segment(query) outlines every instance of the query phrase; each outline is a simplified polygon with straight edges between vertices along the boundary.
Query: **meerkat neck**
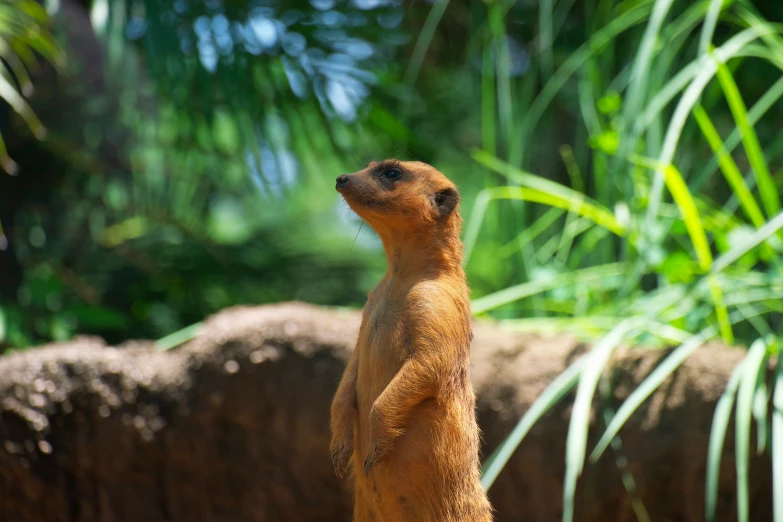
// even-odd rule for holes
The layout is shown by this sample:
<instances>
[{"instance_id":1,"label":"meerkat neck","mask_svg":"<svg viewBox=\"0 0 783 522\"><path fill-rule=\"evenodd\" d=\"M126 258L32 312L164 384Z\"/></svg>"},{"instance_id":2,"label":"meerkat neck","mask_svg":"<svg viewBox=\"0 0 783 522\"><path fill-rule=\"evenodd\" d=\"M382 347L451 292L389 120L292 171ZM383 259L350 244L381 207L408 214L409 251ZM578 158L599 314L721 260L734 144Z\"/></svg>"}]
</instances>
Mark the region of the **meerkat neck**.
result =
<instances>
[{"instance_id":1,"label":"meerkat neck","mask_svg":"<svg viewBox=\"0 0 783 522\"><path fill-rule=\"evenodd\" d=\"M457 275L463 274L462 261L462 244L458 237L436 237L422 238L412 237L402 241L398 240L394 241L382 238L388 265L388 273L405 277L414 275L423 278L430 278L445 273Z\"/></svg>"}]
</instances>

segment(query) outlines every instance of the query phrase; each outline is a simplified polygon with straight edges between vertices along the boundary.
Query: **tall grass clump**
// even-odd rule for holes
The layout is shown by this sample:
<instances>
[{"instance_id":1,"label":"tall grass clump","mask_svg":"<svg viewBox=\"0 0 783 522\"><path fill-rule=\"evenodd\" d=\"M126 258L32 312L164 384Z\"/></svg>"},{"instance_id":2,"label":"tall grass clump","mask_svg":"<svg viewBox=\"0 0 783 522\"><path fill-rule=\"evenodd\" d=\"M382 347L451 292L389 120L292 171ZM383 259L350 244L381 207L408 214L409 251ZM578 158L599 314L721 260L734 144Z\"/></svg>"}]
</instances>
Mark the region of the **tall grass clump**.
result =
<instances>
[{"instance_id":1,"label":"tall grass clump","mask_svg":"<svg viewBox=\"0 0 783 522\"><path fill-rule=\"evenodd\" d=\"M477 291L472 310L476 316L494 316L515 329L571 332L595 339L592 349L551 384L484 464L483 485L488 488L536 421L572 391L576 393L567 436L563 521L573 520L575 487L585 464L599 459L635 410L699 347L711 339L749 347L717 406L711 435L706 483L706 520L714 520L721 449L732 410L735 416L738 520L748 521L748 464L751 451L770 454L774 460L775 520L783 522L783 424L780 407L783 390L780 332L783 303L783 214L780 200L782 147L775 132L783 86L783 25L765 20L750 2L707 0L686 3L669 0L594 1L590 2L539 2L538 31L527 74L515 75L509 69L511 46L504 21L516 4L493 1L477 17L470 51L481 62L480 146L471 153L476 166L495 177L477 191L465 228L466 267ZM675 347L617 409L606 416L606 428L594 448L587 445L592 402L615 350L621 345ZM573 9L584 9L588 36L569 53L552 53ZM543 147L561 118L577 121L568 142ZM549 171L556 153L567 176L556 181ZM751 449L750 428L755 421L760 438ZM436 21L443 15L443 2L431 8ZM777 366L777 376L768 382L766 368Z\"/></svg>"}]
</instances>

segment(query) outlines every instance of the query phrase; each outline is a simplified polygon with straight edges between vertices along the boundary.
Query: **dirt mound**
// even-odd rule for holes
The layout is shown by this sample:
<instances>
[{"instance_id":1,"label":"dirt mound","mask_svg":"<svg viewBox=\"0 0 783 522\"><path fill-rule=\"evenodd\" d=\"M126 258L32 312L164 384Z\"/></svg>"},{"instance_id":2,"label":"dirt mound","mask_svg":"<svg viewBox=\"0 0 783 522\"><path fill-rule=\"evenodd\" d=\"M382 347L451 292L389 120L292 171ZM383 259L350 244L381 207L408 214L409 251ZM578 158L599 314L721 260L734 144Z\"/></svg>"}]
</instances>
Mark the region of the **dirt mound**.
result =
<instances>
[{"instance_id":1,"label":"dirt mound","mask_svg":"<svg viewBox=\"0 0 783 522\"><path fill-rule=\"evenodd\" d=\"M293 303L272 306L229 309L209 319L195 340L163 353L147 342L131 342L113 348L92 337L0 357L0 521L21 522L350 521L351 490L334 476L329 458L328 407L358 330L360 314ZM621 434L622 454L607 453L596 465L586 467L577 495L577 521L635 521L634 504L643 503L652 520L703 520L705 458L714 405L742 351L720 346L702 347L629 422ZM478 413L485 440L484 455L496 447L549 382L586 349L568 337L545 338L509 333L491 324L477 323L473 352L473 379L479 395ZM490 494L499 521L549 521L560 519L566 430L572 397L544 418L532 431L498 479ZM618 359L613 375L616 396L608 399L614 405L651 369L662 354L629 350ZM771 484L768 458L759 458L751 466L751 520L771 520ZM719 519L736 519L732 436L728 437L721 477ZM634 475L635 495L628 495L620 471Z\"/></svg>"}]
</instances>

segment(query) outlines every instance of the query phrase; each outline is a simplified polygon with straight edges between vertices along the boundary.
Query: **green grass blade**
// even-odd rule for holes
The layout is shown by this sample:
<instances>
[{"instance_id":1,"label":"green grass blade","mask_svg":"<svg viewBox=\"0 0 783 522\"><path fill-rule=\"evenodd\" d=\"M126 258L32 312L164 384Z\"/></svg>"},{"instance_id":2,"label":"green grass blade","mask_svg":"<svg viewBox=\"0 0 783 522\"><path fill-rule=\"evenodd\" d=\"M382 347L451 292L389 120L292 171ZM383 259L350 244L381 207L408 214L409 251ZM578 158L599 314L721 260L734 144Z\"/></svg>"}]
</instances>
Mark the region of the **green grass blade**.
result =
<instances>
[{"instance_id":1,"label":"green grass blade","mask_svg":"<svg viewBox=\"0 0 783 522\"><path fill-rule=\"evenodd\" d=\"M535 259L541 264L547 263L551 256L556 255L555 261L558 266L562 266L566 263L561 249L566 249L571 240L586 231L590 229L593 225L590 221L583 218L579 218L573 219L576 215L569 212L569 217L559 236L556 235L552 237L542 245L538 246L535 255Z\"/></svg>"},{"instance_id":2,"label":"green grass blade","mask_svg":"<svg viewBox=\"0 0 783 522\"><path fill-rule=\"evenodd\" d=\"M712 53L713 59L705 57L698 61L697 73L683 94L675 109L668 126L658 161L659 165L671 165L678 144L687 118L706 86L715 74L717 70L716 61L725 62L739 52L748 44L764 35L775 31L769 26L754 26L737 34ZM664 184L664 172L657 171L651 188L646 218L648 227L652 228L659 210Z\"/></svg>"},{"instance_id":3,"label":"green grass blade","mask_svg":"<svg viewBox=\"0 0 783 522\"><path fill-rule=\"evenodd\" d=\"M625 234L626 229L617 219L612 211L581 193L560 184L547 179L516 168L484 151L478 150L473 153L473 158L486 167L527 188L511 187L498 187L490 190L494 194L493 198L518 199L542 203L574 212L593 221L616 234L621 236Z\"/></svg>"},{"instance_id":4,"label":"green grass blade","mask_svg":"<svg viewBox=\"0 0 783 522\"><path fill-rule=\"evenodd\" d=\"M630 84L628 88L628 98L624 107L624 117L629 121L633 121L642 103L645 92L649 84L648 75L661 28L674 0L656 0L654 6L637 52L635 55Z\"/></svg>"},{"instance_id":5,"label":"green grass blade","mask_svg":"<svg viewBox=\"0 0 783 522\"><path fill-rule=\"evenodd\" d=\"M586 357L582 357L570 366L553 381L536 400L523 416L509 435L485 462L482 471L481 485L485 490L489 490L498 475L531 428L542 416L552 409L576 384L586 362Z\"/></svg>"},{"instance_id":6,"label":"green grass blade","mask_svg":"<svg viewBox=\"0 0 783 522\"><path fill-rule=\"evenodd\" d=\"M496 148L496 134L495 105L496 91L494 73L494 65L492 59L492 47L489 45L485 45L482 52L481 102L481 121L482 145L483 149L494 155Z\"/></svg>"},{"instance_id":7,"label":"green grass blade","mask_svg":"<svg viewBox=\"0 0 783 522\"><path fill-rule=\"evenodd\" d=\"M674 372L694 351L715 334L715 329L710 327L691 337L680 346L671 352L662 363L658 365L628 397L617 411L596 446L590 457L591 462L595 462L603 453L628 419L636 410L665 380L671 376Z\"/></svg>"},{"instance_id":8,"label":"green grass blade","mask_svg":"<svg viewBox=\"0 0 783 522\"><path fill-rule=\"evenodd\" d=\"M704 19L699 41L699 54L702 55L709 51L717 22L720 12L731 4L734 0L711 0L709 6L708 11Z\"/></svg>"},{"instance_id":9,"label":"green grass blade","mask_svg":"<svg viewBox=\"0 0 783 522\"><path fill-rule=\"evenodd\" d=\"M749 125L755 125L777 102L783 95L783 77L781 77L763 94L748 112L748 121ZM715 156L693 179L691 185L694 190L700 188L704 181L708 179L719 166L717 162L719 157ZM727 155L731 153L741 141L741 134L739 129L735 128L726 140L723 148Z\"/></svg>"},{"instance_id":10,"label":"green grass blade","mask_svg":"<svg viewBox=\"0 0 783 522\"><path fill-rule=\"evenodd\" d=\"M652 169L658 172L663 172L664 181L676 204L682 216L692 243L700 268L705 271L709 270L712 264L712 255L702 222L701 217L694 200L682 176L676 167L670 164L663 164L658 161L633 154L629 159L632 163Z\"/></svg>"},{"instance_id":11,"label":"green grass blade","mask_svg":"<svg viewBox=\"0 0 783 522\"><path fill-rule=\"evenodd\" d=\"M717 502L719 471L724 442L736 394L740 381L745 360L743 360L735 367L724 391L716 406L712 424L708 448L706 479L705 506L705 517L707 522L714 522Z\"/></svg>"},{"instance_id":12,"label":"green grass blade","mask_svg":"<svg viewBox=\"0 0 783 522\"><path fill-rule=\"evenodd\" d=\"M196 337L198 333L203 325L203 323L199 322L184 328L178 331L168 335L156 341L155 344L158 349L164 351L174 348Z\"/></svg>"},{"instance_id":13,"label":"green grass blade","mask_svg":"<svg viewBox=\"0 0 783 522\"><path fill-rule=\"evenodd\" d=\"M651 2L646 1L638 4L612 19L608 24L593 34L589 40L570 55L542 88L521 122L518 140L524 144L529 134L537 125L541 117L546 109L571 76L585 63L590 56L597 53L610 43L619 34L644 21L651 11ZM516 148L510 156L510 164L519 165L523 158L524 145Z\"/></svg>"},{"instance_id":14,"label":"green grass blade","mask_svg":"<svg viewBox=\"0 0 783 522\"><path fill-rule=\"evenodd\" d=\"M672 165L667 165L664 171L664 180L674 200L682 215L700 266L705 271L711 267L712 261L712 256L708 241L702 224L702 220L693 198L687 186L678 169Z\"/></svg>"},{"instance_id":15,"label":"green grass blade","mask_svg":"<svg viewBox=\"0 0 783 522\"><path fill-rule=\"evenodd\" d=\"M774 522L783 522L783 346L778 342L778 359L773 401L772 422L772 449L773 483L773 504Z\"/></svg>"},{"instance_id":16,"label":"green grass blade","mask_svg":"<svg viewBox=\"0 0 783 522\"><path fill-rule=\"evenodd\" d=\"M7 319L5 310L3 306L0 306L0 344L4 343L6 340L8 328L7 325ZM0 227L0 238L4 237Z\"/></svg>"},{"instance_id":17,"label":"green grass blade","mask_svg":"<svg viewBox=\"0 0 783 522\"><path fill-rule=\"evenodd\" d=\"M492 198L490 193L486 189L479 192L474 202L473 208L465 228L463 243L463 264L467 265L471 257L473 251L478 240L480 230L488 205Z\"/></svg>"},{"instance_id":18,"label":"green grass blade","mask_svg":"<svg viewBox=\"0 0 783 522\"><path fill-rule=\"evenodd\" d=\"M770 397L768 388L766 382L766 372L762 370L758 374L757 381L752 403L752 415L756 422L757 441L756 454L761 455L765 452L767 440L767 416Z\"/></svg>"},{"instance_id":19,"label":"green grass blade","mask_svg":"<svg viewBox=\"0 0 783 522\"><path fill-rule=\"evenodd\" d=\"M626 273L628 266L624 263L616 263L586 268L516 285L482 297L474 300L471 306L472 315L478 315L512 302L541 293L548 290L574 284L583 284L621 276Z\"/></svg>"},{"instance_id":20,"label":"green grass blade","mask_svg":"<svg viewBox=\"0 0 783 522\"><path fill-rule=\"evenodd\" d=\"M545 81L551 76L554 68L553 47L554 24L553 22L554 0L541 0L539 10L539 49L541 64L542 79Z\"/></svg>"},{"instance_id":21,"label":"green grass blade","mask_svg":"<svg viewBox=\"0 0 783 522\"><path fill-rule=\"evenodd\" d=\"M621 236L626 232L612 213L606 209L580 199L568 200L556 194L547 193L536 189L520 187L503 187L485 189L479 193L474 204L474 208L466 228L464 254L465 263L470 257L477 241L482 219L489 203L494 200L517 200L544 204L573 212ZM575 199L580 197L576 192Z\"/></svg>"},{"instance_id":22,"label":"green grass blade","mask_svg":"<svg viewBox=\"0 0 783 522\"><path fill-rule=\"evenodd\" d=\"M476 161L485 167L499 174L514 183L558 196L564 199L581 198L585 198L584 194L575 191L561 184L521 169L515 167L509 163L504 161L484 150L474 150L471 155Z\"/></svg>"},{"instance_id":23,"label":"green grass blade","mask_svg":"<svg viewBox=\"0 0 783 522\"><path fill-rule=\"evenodd\" d=\"M587 361L584 369L581 374L574 404L572 410L566 444L566 472L564 490L563 522L572 522L574 510L574 497L576 489L577 480L582 471L584 464L590 415L592 407L592 402L599 379L609 359L616 348L624 341L630 340L632 332L643 323L643 319L639 317L633 317L623 321L605 336L598 341L586 357Z\"/></svg>"},{"instance_id":24,"label":"green grass blade","mask_svg":"<svg viewBox=\"0 0 783 522\"><path fill-rule=\"evenodd\" d=\"M739 241L737 245L716 259L712 266L712 272L716 273L721 271L730 265L770 237L783 227L783 212L781 212L755 232L744 237Z\"/></svg>"},{"instance_id":25,"label":"green grass blade","mask_svg":"<svg viewBox=\"0 0 783 522\"><path fill-rule=\"evenodd\" d=\"M708 142L727 181L737 196L743 209L756 228L760 228L764 224L765 220L761 210L744 180L741 172L723 143L719 135L707 113L699 103L693 110L693 114L701 130Z\"/></svg>"},{"instance_id":26,"label":"green grass blade","mask_svg":"<svg viewBox=\"0 0 783 522\"><path fill-rule=\"evenodd\" d=\"M730 345L734 343L734 336L729 317L728 311L725 304L723 296L723 291L717 281L715 274L707 274L707 282L712 300L715 308L716 318L719 325L722 339L726 344Z\"/></svg>"},{"instance_id":27,"label":"green grass blade","mask_svg":"<svg viewBox=\"0 0 783 522\"><path fill-rule=\"evenodd\" d=\"M416 81L428 49L438 25L449 3L449 0L436 0L433 5L423 25L411 56L411 59L405 74L404 80L407 85L413 85Z\"/></svg>"},{"instance_id":28,"label":"green grass blade","mask_svg":"<svg viewBox=\"0 0 783 522\"><path fill-rule=\"evenodd\" d=\"M513 122L513 110L511 81L509 68L510 58L508 39L506 33L505 22L502 12L502 7L498 4L493 4L488 13L493 46L495 51L495 70L497 94L497 113L501 139L505 140L508 148L514 148L510 141Z\"/></svg>"},{"instance_id":29,"label":"green grass blade","mask_svg":"<svg viewBox=\"0 0 783 522\"><path fill-rule=\"evenodd\" d=\"M621 321L624 317L587 315L587 316L551 317L535 317L519 319L511 319L500 321L504 328L510 331L520 332L537 333L545 335L567 333L575 334L589 339L593 339L609 331Z\"/></svg>"},{"instance_id":30,"label":"green grass blade","mask_svg":"<svg viewBox=\"0 0 783 522\"><path fill-rule=\"evenodd\" d=\"M569 257L574 240L578 235L592 226L586 218L576 218L576 214L570 212L567 217L566 224L559 239L555 256L556 262L560 265L564 265Z\"/></svg>"},{"instance_id":31,"label":"green grass blade","mask_svg":"<svg viewBox=\"0 0 783 522\"><path fill-rule=\"evenodd\" d=\"M501 258L506 258L514 252L520 250L523 245L529 243L555 222L565 211L559 208L551 208L538 218L528 227L524 230L515 238L498 249L498 256Z\"/></svg>"},{"instance_id":32,"label":"green grass blade","mask_svg":"<svg viewBox=\"0 0 783 522\"><path fill-rule=\"evenodd\" d=\"M737 476L737 506L739 522L748 522L749 512L749 502L748 481L750 437L752 408L758 377L758 372L762 370L766 357L767 346L763 339L759 339L754 342L749 349L743 369L737 397L737 402L735 426L736 432L735 445L735 452Z\"/></svg>"},{"instance_id":33,"label":"green grass blade","mask_svg":"<svg viewBox=\"0 0 783 522\"><path fill-rule=\"evenodd\" d=\"M749 162L755 174L762 202L769 217L771 217L780 211L781 205L777 187L770 173L757 136L753 127L749 122L745 104L731 73L724 63L716 59L717 76L737 125L740 130L743 142Z\"/></svg>"}]
</instances>

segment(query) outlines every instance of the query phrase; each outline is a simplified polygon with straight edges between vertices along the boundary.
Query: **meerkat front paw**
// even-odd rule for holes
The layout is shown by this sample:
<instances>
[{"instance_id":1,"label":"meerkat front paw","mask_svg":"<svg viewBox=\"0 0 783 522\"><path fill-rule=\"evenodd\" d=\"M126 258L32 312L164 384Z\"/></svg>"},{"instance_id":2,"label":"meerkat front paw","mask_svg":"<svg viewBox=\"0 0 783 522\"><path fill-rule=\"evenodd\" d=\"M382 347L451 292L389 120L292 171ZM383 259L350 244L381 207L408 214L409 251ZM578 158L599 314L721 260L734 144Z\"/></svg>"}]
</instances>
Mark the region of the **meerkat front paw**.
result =
<instances>
[{"instance_id":1,"label":"meerkat front paw","mask_svg":"<svg viewBox=\"0 0 783 522\"><path fill-rule=\"evenodd\" d=\"M349 473L350 469L351 458L353 451L353 445L349 438L346 437L341 440L333 439L330 448L332 462L336 474L339 478L343 478Z\"/></svg>"},{"instance_id":2,"label":"meerkat front paw","mask_svg":"<svg viewBox=\"0 0 783 522\"><path fill-rule=\"evenodd\" d=\"M381 461L387 452L385 448L377 445L372 445L369 449L366 457L364 463L364 471L365 475L368 475L372 468Z\"/></svg>"}]
</instances>

